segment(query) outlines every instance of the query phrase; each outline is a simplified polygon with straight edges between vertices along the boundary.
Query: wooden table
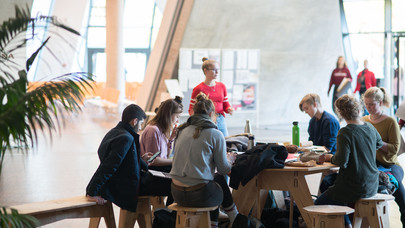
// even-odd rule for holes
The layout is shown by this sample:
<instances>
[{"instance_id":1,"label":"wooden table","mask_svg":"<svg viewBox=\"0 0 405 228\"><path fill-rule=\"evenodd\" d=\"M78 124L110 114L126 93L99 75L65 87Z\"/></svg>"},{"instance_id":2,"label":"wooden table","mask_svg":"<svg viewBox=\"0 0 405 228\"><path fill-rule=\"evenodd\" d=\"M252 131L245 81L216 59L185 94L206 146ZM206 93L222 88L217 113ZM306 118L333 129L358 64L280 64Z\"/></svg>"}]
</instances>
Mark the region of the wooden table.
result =
<instances>
[{"instance_id":1,"label":"wooden table","mask_svg":"<svg viewBox=\"0 0 405 228\"><path fill-rule=\"evenodd\" d=\"M252 208L255 206L252 215L257 218L260 219L262 211L268 190L280 190L289 191L297 206L308 227L311 227L311 219L307 212L304 211L303 208L314 204L305 176L310 174L321 173L326 173L337 166L326 162L322 165L318 165L313 167L296 167L286 166L282 169L266 169L262 171L244 186L240 185L238 189L233 191L233 198L239 212L247 216Z\"/></svg>"}]
</instances>

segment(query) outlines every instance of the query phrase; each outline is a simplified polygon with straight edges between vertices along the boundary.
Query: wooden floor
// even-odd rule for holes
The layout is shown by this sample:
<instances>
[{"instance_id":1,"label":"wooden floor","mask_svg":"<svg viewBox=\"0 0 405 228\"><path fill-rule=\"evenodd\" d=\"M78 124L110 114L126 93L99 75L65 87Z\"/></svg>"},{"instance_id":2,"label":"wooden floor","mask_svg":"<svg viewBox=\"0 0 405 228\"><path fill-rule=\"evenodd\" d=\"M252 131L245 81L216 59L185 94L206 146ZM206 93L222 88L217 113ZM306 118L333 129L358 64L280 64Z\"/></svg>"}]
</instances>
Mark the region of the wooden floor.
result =
<instances>
[{"instance_id":1,"label":"wooden floor","mask_svg":"<svg viewBox=\"0 0 405 228\"><path fill-rule=\"evenodd\" d=\"M103 109L95 108L86 108L83 112L68 119L64 128L59 134L53 134L52 142L48 137L40 135L37 147L26 152L22 152L15 149L7 153L0 178L0 206L10 206L25 203L72 197L85 194L85 189L91 177L98 166L99 162L97 154L97 149L101 140L108 130L115 126L120 119L120 115L112 113L106 113ZM256 137L256 141L267 142L279 142L290 141L291 135L291 125L280 125L257 129L253 127L252 131ZM87 227L89 219L72 219L50 224L43 227ZM398 208L393 202L390 207L390 222L392 228L400 227ZM239 128L228 128L231 135L243 132L243 127ZM301 140L308 137L305 130L308 126L301 126ZM115 217L118 223L118 208L115 207ZM405 156L401 156L401 160L405 165ZM105 227L103 223L100 227Z\"/></svg>"}]
</instances>

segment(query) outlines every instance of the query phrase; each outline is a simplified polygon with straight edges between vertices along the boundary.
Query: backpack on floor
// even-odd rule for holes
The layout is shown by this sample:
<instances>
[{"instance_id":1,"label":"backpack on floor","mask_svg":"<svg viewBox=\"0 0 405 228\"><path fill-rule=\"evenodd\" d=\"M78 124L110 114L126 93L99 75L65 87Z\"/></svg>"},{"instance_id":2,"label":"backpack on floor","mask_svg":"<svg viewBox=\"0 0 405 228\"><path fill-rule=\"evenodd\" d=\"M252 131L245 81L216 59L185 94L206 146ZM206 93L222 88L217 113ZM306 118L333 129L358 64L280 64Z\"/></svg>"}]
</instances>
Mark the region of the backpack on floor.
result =
<instances>
[{"instance_id":1,"label":"backpack on floor","mask_svg":"<svg viewBox=\"0 0 405 228\"><path fill-rule=\"evenodd\" d=\"M175 228L176 222L176 218L177 212L175 211L171 211L165 208L161 208L163 209L156 209L154 213L154 217L153 224L152 228Z\"/></svg>"}]
</instances>

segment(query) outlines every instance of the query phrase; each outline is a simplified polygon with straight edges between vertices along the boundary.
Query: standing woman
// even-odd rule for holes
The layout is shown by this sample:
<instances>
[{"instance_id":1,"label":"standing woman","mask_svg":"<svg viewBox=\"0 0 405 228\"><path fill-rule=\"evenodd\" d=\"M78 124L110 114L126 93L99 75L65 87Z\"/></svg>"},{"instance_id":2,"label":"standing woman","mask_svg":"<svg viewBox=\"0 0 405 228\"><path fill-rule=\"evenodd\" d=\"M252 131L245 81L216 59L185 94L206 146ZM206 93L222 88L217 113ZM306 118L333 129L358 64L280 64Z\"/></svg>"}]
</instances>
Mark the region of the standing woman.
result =
<instances>
[{"instance_id":1,"label":"standing woman","mask_svg":"<svg viewBox=\"0 0 405 228\"><path fill-rule=\"evenodd\" d=\"M362 117L363 120L372 124L380 134L383 141L383 146L377 151L376 155L377 165L380 165L386 168L390 168L391 172L398 182L398 188L394 193L395 200L399 207L401 215L401 221L404 227L405 223L405 190L402 183L404 172L398 160L397 155L400 145L400 136L401 138L399 127L395 119L383 113L383 107L390 107L391 103L390 95L387 94L384 88L372 87L365 92L363 100L369 113L369 115Z\"/></svg>"},{"instance_id":2,"label":"standing woman","mask_svg":"<svg viewBox=\"0 0 405 228\"><path fill-rule=\"evenodd\" d=\"M190 116L194 114L193 108L196 102L196 98L199 93L202 92L205 94L214 102L216 118L216 122L218 129L222 132L224 136L228 136L227 126L225 120L225 113L232 115L234 110L231 106L228 100L227 91L226 87L223 83L215 81L218 75L219 70L219 66L218 62L214 60L210 60L205 57L203 59L202 69L205 76L205 80L193 89L189 108L189 112Z\"/></svg>"},{"instance_id":3,"label":"standing woman","mask_svg":"<svg viewBox=\"0 0 405 228\"><path fill-rule=\"evenodd\" d=\"M140 142L141 146L141 154L142 158L146 161L153 155L158 152L161 154L149 164L149 168L151 169L169 172L172 164L172 160L168 158L172 147L173 141L176 135L176 124L178 124L180 115L183 111L182 98L176 95L175 99L169 99L161 103L157 111L156 116L151 120L148 123L142 134Z\"/></svg>"},{"instance_id":4,"label":"standing woman","mask_svg":"<svg viewBox=\"0 0 405 228\"><path fill-rule=\"evenodd\" d=\"M341 96L342 95L347 93L347 89L344 89L338 93L337 90L340 84L344 78L348 78L352 82L352 78L350 72L348 68L345 60L343 56L339 56L336 64L336 68L333 70L330 81L328 91L328 95L329 95L332 85L335 85L333 93L332 104L332 108L335 113L336 113L334 104L337 98Z\"/></svg>"}]
</instances>

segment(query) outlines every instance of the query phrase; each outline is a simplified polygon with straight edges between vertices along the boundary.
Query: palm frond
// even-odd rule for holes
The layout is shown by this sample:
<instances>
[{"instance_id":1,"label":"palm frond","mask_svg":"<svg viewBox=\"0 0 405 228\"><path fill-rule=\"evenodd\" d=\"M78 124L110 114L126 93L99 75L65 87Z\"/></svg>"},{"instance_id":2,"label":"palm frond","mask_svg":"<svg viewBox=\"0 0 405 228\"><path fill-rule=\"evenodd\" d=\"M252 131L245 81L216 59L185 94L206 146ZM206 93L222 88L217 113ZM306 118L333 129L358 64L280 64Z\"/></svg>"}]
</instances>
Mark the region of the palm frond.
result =
<instances>
[{"instance_id":1,"label":"palm frond","mask_svg":"<svg viewBox=\"0 0 405 228\"><path fill-rule=\"evenodd\" d=\"M43 24L52 25L69 33L80 36L79 32L59 22L56 17L48 16L43 16L41 15L34 18L30 17L29 9L28 5L25 10L16 6L15 9L16 13L16 17L4 22L0 27L0 71L6 71L10 69L14 69L19 64L14 59L17 55L16 51L26 46L28 41L33 39L38 35L33 31L42 27L37 24ZM49 38L48 36L47 38L34 53L26 64L27 71L37 55L45 45ZM27 31L32 31L28 37L27 35ZM62 37L58 33L57 36ZM53 57L57 59L57 55Z\"/></svg>"},{"instance_id":2,"label":"palm frond","mask_svg":"<svg viewBox=\"0 0 405 228\"><path fill-rule=\"evenodd\" d=\"M4 207L0 209L0 227L8 227L12 228L19 227L23 227L32 228L37 227L40 225L38 221L32 216L19 214L17 210L13 209L9 209Z\"/></svg>"},{"instance_id":3,"label":"palm frond","mask_svg":"<svg viewBox=\"0 0 405 228\"><path fill-rule=\"evenodd\" d=\"M70 74L66 74L58 77L27 93L26 87L28 83L26 77L22 77L4 86L4 82L0 81L3 85L0 89L0 98L7 96L7 101L4 105L0 106L0 141L5 142L8 147L11 143L8 137L23 143L35 143L37 139L38 130L43 131L45 129L56 130L60 120L63 122L63 119L57 119L62 110L70 112L76 112L82 110L80 105L83 100L85 92L83 88L87 87L91 87L92 75L81 72Z\"/></svg>"}]
</instances>

